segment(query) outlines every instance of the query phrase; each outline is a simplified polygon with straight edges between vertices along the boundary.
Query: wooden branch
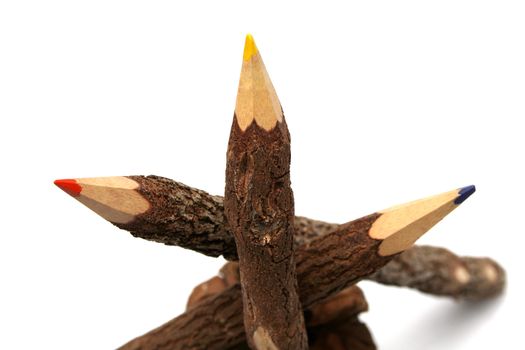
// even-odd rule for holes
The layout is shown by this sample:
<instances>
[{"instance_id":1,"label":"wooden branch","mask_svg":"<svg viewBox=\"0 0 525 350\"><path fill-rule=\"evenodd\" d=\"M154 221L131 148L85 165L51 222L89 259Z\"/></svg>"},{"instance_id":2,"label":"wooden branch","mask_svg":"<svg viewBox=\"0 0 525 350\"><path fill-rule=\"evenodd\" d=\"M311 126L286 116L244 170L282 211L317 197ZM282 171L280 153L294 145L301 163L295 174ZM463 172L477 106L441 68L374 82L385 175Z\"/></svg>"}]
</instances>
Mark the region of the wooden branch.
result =
<instances>
[{"instance_id":1,"label":"wooden branch","mask_svg":"<svg viewBox=\"0 0 525 350\"><path fill-rule=\"evenodd\" d=\"M409 287L430 294L453 297L458 299L479 300L495 296L501 293L505 284L505 272L495 261L485 258L459 257L447 249L428 246L419 246L408 250L396 257L382 269L366 278L383 284Z\"/></svg>"},{"instance_id":2,"label":"wooden branch","mask_svg":"<svg viewBox=\"0 0 525 350\"><path fill-rule=\"evenodd\" d=\"M346 349L362 349L372 350L376 349L370 333L365 325L359 322L357 318L358 314L368 310L368 305L360 288L354 285L304 311L308 333L309 345L310 350L317 349L333 350ZM196 286L189 297L187 309L195 306L204 299L211 297L239 282L238 262L228 262L220 269L220 274ZM235 350L244 350L250 347L244 342L233 348ZM343 348L341 344L346 344Z\"/></svg>"},{"instance_id":3,"label":"wooden branch","mask_svg":"<svg viewBox=\"0 0 525 350\"><path fill-rule=\"evenodd\" d=\"M253 349L287 349L306 350L308 345L302 310L297 293L297 283L295 269L293 233L294 203L290 180L290 139L288 129L277 96L252 36L247 35L236 107L228 145L226 171L226 183L224 201L225 215L235 239L240 263L241 289L243 297L244 323L249 346Z\"/></svg>"},{"instance_id":4,"label":"wooden branch","mask_svg":"<svg viewBox=\"0 0 525 350\"><path fill-rule=\"evenodd\" d=\"M392 208L340 225L337 229L298 248L295 255L300 298L303 308L308 308L324 300L379 269L426 231L452 210L468 196L463 190L455 190L443 194ZM240 285L236 284L217 295L206 299L180 316L158 328L124 345L122 349L141 349L172 350L193 348L226 349L240 344L244 339Z\"/></svg>"}]
</instances>

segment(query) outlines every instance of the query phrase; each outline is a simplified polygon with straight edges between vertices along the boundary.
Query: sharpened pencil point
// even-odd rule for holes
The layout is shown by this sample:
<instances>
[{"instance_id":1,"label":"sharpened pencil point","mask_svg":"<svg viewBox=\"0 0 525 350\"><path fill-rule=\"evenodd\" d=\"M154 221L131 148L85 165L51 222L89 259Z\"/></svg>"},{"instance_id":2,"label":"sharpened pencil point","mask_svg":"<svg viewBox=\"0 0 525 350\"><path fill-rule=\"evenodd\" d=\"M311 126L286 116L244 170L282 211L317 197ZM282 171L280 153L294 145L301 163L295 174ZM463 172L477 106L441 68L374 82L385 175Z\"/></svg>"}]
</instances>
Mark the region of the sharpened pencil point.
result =
<instances>
[{"instance_id":1,"label":"sharpened pencil point","mask_svg":"<svg viewBox=\"0 0 525 350\"><path fill-rule=\"evenodd\" d=\"M55 182L53 183L65 192L74 197L75 197L79 196L82 190L82 188L75 179L61 179L53 181Z\"/></svg>"},{"instance_id":2,"label":"sharpened pencil point","mask_svg":"<svg viewBox=\"0 0 525 350\"><path fill-rule=\"evenodd\" d=\"M244 132L254 121L260 129L261 128L266 131L270 131L276 127L277 123L283 121L283 113L280 103L261 56L252 37L249 33L246 38L242 65L235 110L235 118L240 129Z\"/></svg>"},{"instance_id":3,"label":"sharpened pencil point","mask_svg":"<svg viewBox=\"0 0 525 350\"><path fill-rule=\"evenodd\" d=\"M243 58L246 61L250 60L253 55L257 54L258 50L252 35L251 34L247 34L246 38L245 43Z\"/></svg>"},{"instance_id":4,"label":"sharpened pencil point","mask_svg":"<svg viewBox=\"0 0 525 350\"><path fill-rule=\"evenodd\" d=\"M469 185L471 186L467 186L460 189L458 193L459 196L455 199L454 203L457 205L458 205L464 202L468 197L474 193L476 189L474 185Z\"/></svg>"}]
</instances>

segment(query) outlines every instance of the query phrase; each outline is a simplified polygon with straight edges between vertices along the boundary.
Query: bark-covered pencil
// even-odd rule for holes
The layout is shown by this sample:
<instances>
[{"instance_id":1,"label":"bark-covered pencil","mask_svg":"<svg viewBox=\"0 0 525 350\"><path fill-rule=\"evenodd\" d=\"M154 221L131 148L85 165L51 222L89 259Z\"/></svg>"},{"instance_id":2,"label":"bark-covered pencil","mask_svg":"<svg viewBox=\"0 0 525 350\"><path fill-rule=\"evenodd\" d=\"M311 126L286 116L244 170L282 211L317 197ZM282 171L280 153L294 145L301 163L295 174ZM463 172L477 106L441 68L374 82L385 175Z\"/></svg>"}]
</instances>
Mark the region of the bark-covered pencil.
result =
<instances>
[{"instance_id":1,"label":"bark-covered pencil","mask_svg":"<svg viewBox=\"0 0 525 350\"><path fill-rule=\"evenodd\" d=\"M278 97L270 79L258 49L251 35L247 34L235 111L228 144L224 204L225 214L237 246L243 299L244 321L248 342L251 349L283 349L306 350L308 345L302 310L297 293L297 283L295 270L293 234L294 203L290 180L290 137Z\"/></svg>"}]
</instances>

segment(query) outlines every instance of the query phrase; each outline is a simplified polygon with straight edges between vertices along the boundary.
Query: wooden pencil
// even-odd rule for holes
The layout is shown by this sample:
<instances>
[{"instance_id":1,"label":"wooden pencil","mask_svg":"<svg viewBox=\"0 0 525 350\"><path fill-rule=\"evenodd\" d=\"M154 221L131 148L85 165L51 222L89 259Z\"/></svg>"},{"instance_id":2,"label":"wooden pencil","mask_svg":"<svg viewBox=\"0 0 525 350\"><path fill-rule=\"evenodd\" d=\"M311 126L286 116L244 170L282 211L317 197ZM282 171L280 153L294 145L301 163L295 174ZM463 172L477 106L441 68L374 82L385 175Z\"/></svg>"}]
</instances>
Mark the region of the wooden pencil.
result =
<instances>
[{"instance_id":1,"label":"wooden pencil","mask_svg":"<svg viewBox=\"0 0 525 350\"><path fill-rule=\"evenodd\" d=\"M336 230L317 238L297 248L295 255L300 300L303 308L308 308L326 299L378 270L394 257L411 246L413 242L467 198L473 191L473 187L467 187L381 211L339 226ZM192 348L228 349L245 341L240 284L235 284L217 295L206 299L183 314L152 331L125 344L121 349L141 349L172 350Z\"/></svg>"},{"instance_id":2,"label":"wooden pencil","mask_svg":"<svg viewBox=\"0 0 525 350\"><path fill-rule=\"evenodd\" d=\"M241 73L234 116L228 144L224 204L225 215L236 242L240 265L241 288L243 297L244 323L249 346L253 349L287 349L306 350L308 345L302 310L297 293L297 283L295 269L293 235L294 203L290 180L290 137L281 106L258 49L251 35L246 35Z\"/></svg>"},{"instance_id":3,"label":"wooden pencil","mask_svg":"<svg viewBox=\"0 0 525 350\"><path fill-rule=\"evenodd\" d=\"M166 178L155 176L117 176L113 177L62 179L54 181L56 185L105 219L122 229L129 231L133 236L170 245L174 245L193 250L207 255L216 257L221 255L230 260L238 258L234 239L227 225L224 213L223 198L211 195L205 192Z\"/></svg>"}]
</instances>

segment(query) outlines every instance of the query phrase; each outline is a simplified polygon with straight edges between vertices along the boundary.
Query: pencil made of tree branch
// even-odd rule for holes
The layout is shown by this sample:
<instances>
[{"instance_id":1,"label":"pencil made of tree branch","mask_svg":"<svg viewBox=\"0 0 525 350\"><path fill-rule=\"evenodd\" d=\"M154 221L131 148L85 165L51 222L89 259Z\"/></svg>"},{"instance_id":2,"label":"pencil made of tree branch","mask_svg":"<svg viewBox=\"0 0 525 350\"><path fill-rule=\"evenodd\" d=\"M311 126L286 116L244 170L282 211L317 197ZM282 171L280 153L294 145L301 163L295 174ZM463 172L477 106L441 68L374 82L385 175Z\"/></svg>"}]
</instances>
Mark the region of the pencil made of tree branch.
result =
<instances>
[{"instance_id":1,"label":"pencil made of tree branch","mask_svg":"<svg viewBox=\"0 0 525 350\"><path fill-rule=\"evenodd\" d=\"M294 203L290 182L290 141L289 134L275 90L271 82L258 49L251 35L246 36L242 67L234 116L227 152L224 210L231 231L235 239L240 263L241 288L243 297L244 322L249 346L253 349L264 350L292 349L306 350L308 345L302 310L297 293L297 283L295 269L293 235Z\"/></svg>"},{"instance_id":2,"label":"pencil made of tree branch","mask_svg":"<svg viewBox=\"0 0 525 350\"><path fill-rule=\"evenodd\" d=\"M300 300L303 308L308 308L326 299L378 270L398 254L410 247L413 242L460 204L474 191L474 187L466 187L375 213L339 226L336 230L317 238L297 248L295 255ZM124 345L121 349L141 349L172 350L192 348L227 349L241 343L244 339L240 285L236 284L213 297L206 299L180 316L152 331Z\"/></svg>"},{"instance_id":3,"label":"pencil made of tree branch","mask_svg":"<svg viewBox=\"0 0 525 350\"><path fill-rule=\"evenodd\" d=\"M175 245L194 250L210 256L218 256L222 254L227 258L234 259L237 255L234 239L227 226L224 214L223 201L222 197L212 195L169 179L156 176L116 176L110 177L67 179L55 180L56 185L108 221L122 229L129 231L134 236L170 245Z\"/></svg>"}]
</instances>

